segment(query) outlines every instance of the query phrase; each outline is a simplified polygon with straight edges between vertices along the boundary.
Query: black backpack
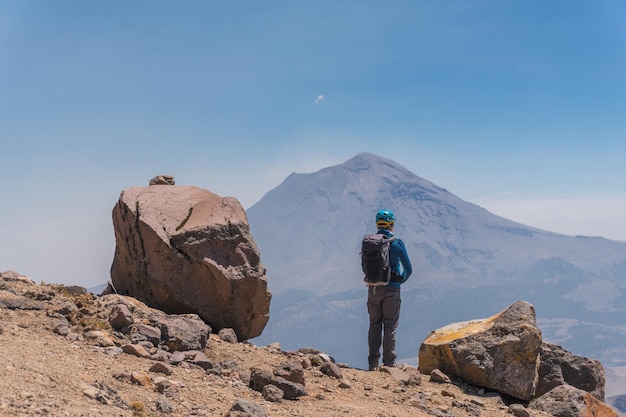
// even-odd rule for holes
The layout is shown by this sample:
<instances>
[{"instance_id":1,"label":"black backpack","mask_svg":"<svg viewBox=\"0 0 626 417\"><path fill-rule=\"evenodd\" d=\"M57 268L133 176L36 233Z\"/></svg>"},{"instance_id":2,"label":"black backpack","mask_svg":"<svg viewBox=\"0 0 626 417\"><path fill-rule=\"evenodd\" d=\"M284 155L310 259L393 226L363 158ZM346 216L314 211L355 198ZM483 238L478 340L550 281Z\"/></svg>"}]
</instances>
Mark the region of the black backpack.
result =
<instances>
[{"instance_id":1,"label":"black backpack","mask_svg":"<svg viewBox=\"0 0 626 417\"><path fill-rule=\"evenodd\" d=\"M370 286L379 286L386 285L390 282L391 276L391 270L389 262L389 252L391 242L397 238L394 237L388 238L385 234L366 234L362 240L361 257L362 269L365 275L365 282Z\"/></svg>"}]
</instances>

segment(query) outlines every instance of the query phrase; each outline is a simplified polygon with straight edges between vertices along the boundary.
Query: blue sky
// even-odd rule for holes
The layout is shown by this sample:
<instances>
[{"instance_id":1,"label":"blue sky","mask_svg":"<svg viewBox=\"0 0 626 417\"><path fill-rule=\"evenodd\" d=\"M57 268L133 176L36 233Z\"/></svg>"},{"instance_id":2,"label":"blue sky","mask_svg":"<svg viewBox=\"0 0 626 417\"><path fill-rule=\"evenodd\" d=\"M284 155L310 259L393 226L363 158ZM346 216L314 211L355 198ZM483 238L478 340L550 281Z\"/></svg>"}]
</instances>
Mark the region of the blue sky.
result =
<instances>
[{"instance_id":1,"label":"blue sky","mask_svg":"<svg viewBox=\"0 0 626 417\"><path fill-rule=\"evenodd\" d=\"M200 186L221 195L238 197L246 209L292 172L309 172L345 161L363 150L387 157L464 199L520 223L568 234L598 235L626 241L626 3L619 1L466 1L242 1L110 1L104 2L28 0L0 1L0 137L3 174L0 225L0 271L12 269L39 281L92 285L107 281L115 247L110 213L123 188L146 185L155 174L173 174L178 184Z\"/></svg>"}]
</instances>

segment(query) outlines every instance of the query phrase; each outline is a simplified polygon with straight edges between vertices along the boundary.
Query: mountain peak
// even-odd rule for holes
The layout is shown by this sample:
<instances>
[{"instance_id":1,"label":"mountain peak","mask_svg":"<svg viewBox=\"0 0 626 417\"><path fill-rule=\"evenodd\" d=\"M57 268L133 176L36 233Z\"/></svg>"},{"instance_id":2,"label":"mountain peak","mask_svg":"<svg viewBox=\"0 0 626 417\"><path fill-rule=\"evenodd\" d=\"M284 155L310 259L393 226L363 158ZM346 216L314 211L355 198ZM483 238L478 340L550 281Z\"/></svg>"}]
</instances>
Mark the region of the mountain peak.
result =
<instances>
[{"instance_id":1,"label":"mountain peak","mask_svg":"<svg viewBox=\"0 0 626 417\"><path fill-rule=\"evenodd\" d=\"M359 288L361 282L348 278L359 274L360 264L357 260L359 239L374 228L374 215L380 208L393 211L397 219L395 232L404 241L410 256L420 267L422 281L445 282L462 285L469 280L486 280L504 277L520 277L546 265L545 259L558 259L583 275L596 273L601 269L617 271L615 265L625 264L623 253L624 245L601 241L592 245L587 241L544 231L520 224L493 214L416 175L392 160L367 152L361 152L343 163L306 174L293 174L246 211L253 236L261 251L262 261L267 269L271 291L276 294L291 289L304 289L320 293Z\"/></svg>"},{"instance_id":2,"label":"mountain peak","mask_svg":"<svg viewBox=\"0 0 626 417\"><path fill-rule=\"evenodd\" d=\"M366 364L367 346L363 338L367 333L366 291L363 282L359 253L363 234L375 232L374 215L380 209L392 210L396 216L395 235L404 242L415 272L402 287L402 335L397 344L398 358L411 358L430 330L446 322L456 322L463 317L482 317L486 304L500 309L518 299L526 299L556 321L545 329L549 341L566 340L580 355L594 357L620 364L624 359L625 334L610 325L622 323L626 298L622 286L626 272L626 244L600 239L580 239L532 228L495 215L412 173L395 162L370 153L361 153L343 163L308 174L292 175L247 211L251 231L258 246L272 295L270 319L262 337L269 341L306 340L306 344L333 351L347 362ZM599 312L606 316L606 323L593 323ZM560 323L569 323L567 329L561 333ZM589 334L597 335L591 344Z\"/></svg>"}]
</instances>

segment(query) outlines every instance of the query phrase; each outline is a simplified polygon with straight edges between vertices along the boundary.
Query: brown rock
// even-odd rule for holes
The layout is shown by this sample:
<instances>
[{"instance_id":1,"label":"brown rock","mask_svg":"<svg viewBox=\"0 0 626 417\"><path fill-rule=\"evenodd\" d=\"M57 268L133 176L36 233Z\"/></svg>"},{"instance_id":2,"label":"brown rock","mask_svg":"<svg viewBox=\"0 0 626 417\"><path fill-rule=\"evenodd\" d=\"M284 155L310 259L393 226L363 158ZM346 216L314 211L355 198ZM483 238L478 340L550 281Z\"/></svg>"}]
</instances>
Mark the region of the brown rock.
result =
<instances>
[{"instance_id":1,"label":"brown rock","mask_svg":"<svg viewBox=\"0 0 626 417\"><path fill-rule=\"evenodd\" d=\"M282 363L274 369L274 375L281 377L289 381L305 385L304 369L300 363L295 361L289 361Z\"/></svg>"},{"instance_id":2,"label":"brown rock","mask_svg":"<svg viewBox=\"0 0 626 417\"><path fill-rule=\"evenodd\" d=\"M452 382L451 381L450 377L438 369L433 369L430 374L430 381L432 382L445 384L449 384Z\"/></svg>"},{"instance_id":3,"label":"brown rock","mask_svg":"<svg viewBox=\"0 0 626 417\"><path fill-rule=\"evenodd\" d=\"M618 415L614 410L597 399L590 393L569 385L560 385L550 391L544 395L530 402L529 409L537 410L545 412L554 417L617 417Z\"/></svg>"},{"instance_id":4,"label":"brown rock","mask_svg":"<svg viewBox=\"0 0 626 417\"><path fill-rule=\"evenodd\" d=\"M125 353L140 357L146 358L150 358L151 357L150 353L146 351L146 350L143 346L136 344L128 344L121 346L121 348L124 353Z\"/></svg>"},{"instance_id":5,"label":"brown rock","mask_svg":"<svg viewBox=\"0 0 626 417\"><path fill-rule=\"evenodd\" d=\"M534 307L527 302L517 301L497 315L484 319L452 324L432 332L421 345L419 352L419 370L423 373L429 373L434 369L438 368L448 375L456 376L474 385L488 388L524 400L531 400L534 394L537 378L538 361L541 342L541 332L537 326Z\"/></svg>"},{"instance_id":6,"label":"brown rock","mask_svg":"<svg viewBox=\"0 0 626 417\"><path fill-rule=\"evenodd\" d=\"M127 306L122 304L118 304L113 307L111 312L109 316L109 322L114 329L121 329L135 322L130 311Z\"/></svg>"},{"instance_id":7,"label":"brown rock","mask_svg":"<svg viewBox=\"0 0 626 417\"><path fill-rule=\"evenodd\" d=\"M142 371L136 371L131 373L131 382L138 385L147 386L151 386L152 382L148 374Z\"/></svg>"},{"instance_id":8,"label":"brown rock","mask_svg":"<svg viewBox=\"0 0 626 417\"><path fill-rule=\"evenodd\" d=\"M270 372L261 368L254 367L250 369L250 379L249 386L256 391L262 392L263 388L267 385L274 385L284 392L283 397L285 399L294 399L298 397L308 395L304 385L287 380L279 376L275 376Z\"/></svg>"},{"instance_id":9,"label":"brown rock","mask_svg":"<svg viewBox=\"0 0 626 417\"><path fill-rule=\"evenodd\" d=\"M241 341L260 335L269 318L270 295L257 247L251 236L245 213L240 203L234 198L222 198L206 190L189 186L158 186L134 187L123 191L113 211L113 220L116 242L116 249L111 271L112 283L119 293L133 296L151 306L173 314L187 312L196 313L215 330L231 327Z\"/></svg>"},{"instance_id":10,"label":"brown rock","mask_svg":"<svg viewBox=\"0 0 626 417\"><path fill-rule=\"evenodd\" d=\"M195 314L185 314L181 315L171 315L154 318L155 324L160 330L163 343L168 347L170 352L180 351L203 350L206 345L211 328L205 323Z\"/></svg>"},{"instance_id":11,"label":"brown rock","mask_svg":"<svg viewBox=\"0 0 626 417\"><path fill-rule=\"evenodd\" d=\"M410 379L410 375L406 372L396 367L393 367L383 366L379 369L383 372L389 373L393 379L394 379L404 384L408 384L408 382Z\"/></svg>"},{"instance_id":12,"label":"brown rock","mask_svg":"<svg viewBox=\"0 0 626 417\"><path fill-rule=\"evenodd\" d=\"M173 373L173 369L168 365L162 362L155 362L149 369L150 372L160 373L166 375L170 375Z\"/></svg>"},{"instance_id":13,"label":"brown rock","mask_svg":"<svg viewBox=\"0 0 626 417\"><path fill-rule=\"evenodd\" d=\"M321 365L320 370L321 372L329 376L340 380L343 378L343 374L339 366L332 362L325 362Z\"/></svg>"}]
</instances>

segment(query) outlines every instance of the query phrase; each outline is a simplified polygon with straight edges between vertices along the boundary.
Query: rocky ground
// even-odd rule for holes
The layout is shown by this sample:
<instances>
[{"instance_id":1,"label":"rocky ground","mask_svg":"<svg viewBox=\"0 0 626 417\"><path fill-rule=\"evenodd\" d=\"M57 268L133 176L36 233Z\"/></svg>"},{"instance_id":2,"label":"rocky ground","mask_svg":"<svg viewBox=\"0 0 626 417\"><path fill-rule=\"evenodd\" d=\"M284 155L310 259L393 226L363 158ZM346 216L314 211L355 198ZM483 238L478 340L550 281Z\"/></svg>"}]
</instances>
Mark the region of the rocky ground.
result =
<instances>
[{"instance_id":1,"label":"rocky ground","mask_svg":"<svg viewBox=\"0 0 626 417\"><path fill-rule=\"evenodd\" d=\"M126 353L112 355L93 339L85 336L96 326L119 344L112 331L95 320L72 323L72 332L65 335L55 333L58 323L58 306L68 302L76 303L76 295L66 294L62 286L42 284L36 285L23 280L0 280L0 416L239 416L309 416L313 417L344 416L400 417L405 416L546 416L517 404L511 406L499 395L459 383L433 382L430 375L421 375L414 369L389 369L372 372L340 366L342 377L332 376L320 371L320 359L328 356L306 349L296 352L282 352L278 345L260 347L245 342L231 343L214 334L210 335L204 354L214 363L230 363L217 372L185 362L166 366L172 373L168 375L154 370L155 359L140 357ZM251 368L273 369L285 361L295 361L303 364L306 394L294 400L269 400L261 393L250 388ZM96 297L82 294L79 306L90 311L91 317L107 317ZM241 411L232 411L234 404Z\"/></svg>"}]
</instances>

